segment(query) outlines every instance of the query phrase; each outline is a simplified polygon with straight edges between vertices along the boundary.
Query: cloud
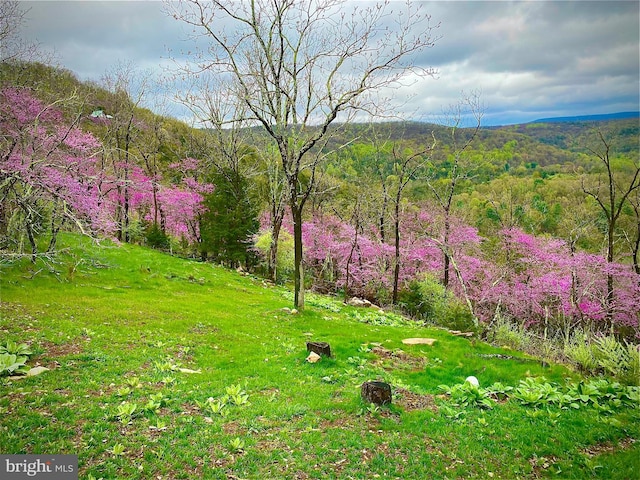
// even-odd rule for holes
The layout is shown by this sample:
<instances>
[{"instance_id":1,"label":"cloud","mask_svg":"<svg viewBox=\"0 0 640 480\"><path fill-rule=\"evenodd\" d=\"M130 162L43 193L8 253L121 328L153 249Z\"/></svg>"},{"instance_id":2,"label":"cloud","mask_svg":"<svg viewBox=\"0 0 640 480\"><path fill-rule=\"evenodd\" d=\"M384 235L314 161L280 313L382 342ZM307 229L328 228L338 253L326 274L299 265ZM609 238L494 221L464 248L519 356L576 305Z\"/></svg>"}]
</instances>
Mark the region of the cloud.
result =
<instances>
[{"instance_id":1,"label":"cloud","mask_svg":"<svg viewBox=\"0 0 640 480\"><path fill-rule=\"evenodd\" d=\"M409 82L406 88L391 92L399 101L411 99L403 108L405 115L420 118L436 115L459 99L461 92L480 90L487 108L486 121L491 123L529 121L540 117L639 110L640 32L640 3L633 1L583 2L557 1L504 2L484 1L437 1L419 3L431 17L436 44L414 59L417 64L438 69L438 77ZM169 56L184 62L188 50L195 51L196 44L187 38L191 32L189 27L166 14L164 3L156 1L128 2L49 2L23 2L28 11L23 36L56 51L60 64L76 73L80 78L97 80L118 62L130 62L142 70L152 70L161 73L171 62ZM199 46L206 46L206 40L200 39Z\"/></svg>"}]
</instances>

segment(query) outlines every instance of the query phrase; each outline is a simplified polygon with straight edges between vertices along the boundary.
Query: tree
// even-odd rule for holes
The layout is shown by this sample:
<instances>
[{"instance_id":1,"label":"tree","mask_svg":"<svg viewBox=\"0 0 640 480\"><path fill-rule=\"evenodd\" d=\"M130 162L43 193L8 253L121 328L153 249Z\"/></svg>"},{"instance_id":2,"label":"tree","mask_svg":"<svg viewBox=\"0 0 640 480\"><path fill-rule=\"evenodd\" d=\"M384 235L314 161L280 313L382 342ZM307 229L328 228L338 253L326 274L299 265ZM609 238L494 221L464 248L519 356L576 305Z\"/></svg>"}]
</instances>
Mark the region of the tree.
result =
<instances>
[{"instance_id":1,"label":"tree","mask_svg":"<svg viewBox=\"0 0 640 480\"><path fill-rule=\"evenodd\" d=\"M632 240L630 240L634 269L637 274L640 275L640 189L636 189L634 195L630 196L629 200L632 206L635 217L636 227Z\"/></svg>"},{"instance_id":2,"label":"tree","mask_svg":"<svg viewBox=\"0 0 640 480\"><path fill-rule=\"evenodd\" d=\"M615 245L616 227L624 206L628 201L631 195L640 188L640 162L636 160L633 164L628 176L617 169L612 154L612 143L606 139L601 130L596 131L600 147L588 147L591 153L596 156L604 170L603 174L598 175L596 185L588 185L583 181L582 188L584 193L589 197L593 198L601 210L606 219L606 228L607 262L611 264L615 258ZM614 300L614 276L609 273L607 277L607 304L610 306L608 316L609 323L612 327L612 307Z\"/></svg>"},{"instance_id":3,"label":"tree","mask_svg":"<svg viewBox=\"0 0 640 480\"><path fill-rule=\"evenodd\" d=\"M107 134L104 138L106 156L110 157L114 173L119 180L117 184L117 217L119 225L117 239L127 242L131 241L131 201L133 184L132 172L135 165L143 162L135 155L134 147L143 125L136 117L138 109L145 95L148 84L148 76L138 73L132 64L119 64L110 72L103 77L102 82L107 90L112 93L111 102L103 107L111 118L107 125Z\"/></svg>"},{"instance_id":4,"label":"tree","mask_svg":"<svg viewBox=\"0 0 640 480\"><path fill-rule=\"evenodd\" d=\"M256 233L258 225L256 207L253 201L256 196L250 179L255 176L258 169L256 158L260 155L255 148L248 147L248 138L251 133L242 120L246 106L238 98L229 98L227 94L227 84L216 78L208 78L205 74L202 79L194 84L179 101L187 106L206 129L201 150L205 159L204 168L212 178L216 188L206 199L207 211L201 216L200 225L202 236L201 252L204 259L210 252L219 262L228 262L229 266L234 267L243 262L248 265L250 238ZM192 100L198 97L202 102Z\"/></svg>"},{"instance_id":5,"label":"tree","mask_svg":"<svg viewBox=\"0 0 640 480\"><path fill-rule=\"evenodd\" d=\"M394 167L395 185L395 190L391 200L394 207L393 219L394 225L394 249L395 247L392 303L397 304L399 289L399 278L401 266L401 239L400 237L401 209L404 191L411 180L415 179L424 167L429 159L429 155L435 146L435 139L433 139L432 145L414 151L401 144L394 142L392 150L392 159Z\"/></svg>"},{"instance_id":6,"label":"tree","mask_svg":"<svg viewBox=\"0 0 640 480\"><path fill-rule=\"evenodd\" d=\"M247 267L249 263L251 239L258 229L257 213L248 196L247 180L236 172L230 171L223 171L214 175L213 182L216 188L212 193L208 194L205 200L206 211L201 215L200 228L202 239L201 250L207 253L211 252L214 258L221 262L226 262L232 269L244 263Z\"/></svg>"},{"instance_id":7,"label":"tree","mask_svg":"<svg viewBox=\"0 0 640 480\"><path fill-rule=\"evenodd\" d=\"M28 44L20 40L19 35L19 31L24 21L26 11L22 9L19 1L4 0L0 0L0 64L7 62L11 62L20 59L27 60L35 56L37 52L37 46L33 44Z\"/></svg>"},{"instance_id":8,"label":"tree","mask_svg":"<svg viewBox=\"0 0 640 480\"><path fill-rule=\"evenodd\" d=\"M26 234L31 250L31 259L35 262L38 252L37 235L46 231L50 232L49 251L55 248L57 234L63 221L71 221L84 233L101 232L108 233L113 229L113 223L109 215L110 207L98 187L105 173L96 166L96 154L101 150L101 143L92 135L81 130L78 126L81 115L67 121L55 104L46 104L38 99L27 89L5 88L0 91L0 198L1 206L0 231L8 232L10 223L18 222ZM58 104L64 103L65 99L59 99Z\"/></svg>"},{"instance_id":9,"label":"tree","mask_svg":"<svg viewBox=\"0 0 640 480\"><path fill-rule=\"evenodd\" d=\"M196 64L188 73L207 71L231 79L230 95L240 98L246 105L249 119L262 127L276 146L287 182L289 207L293 218L295 271L294 304L299 309L304 307L302 224L304 207L314 188L317 167L325 157L321 150L337 130L354 119L358 111L374 115L387 106L375 94L408 78L410 74L422 77L434 74L431 70L418 67L412 63L412 56L433 45L430 17L420 14L409 1L404 9L391 11L390 2L350 9L343 0L247 0L238 2L191 0L178 4L166 3L175 17L189 25L211 42L206 55L194 58ZM387 28L394 20L397 28Z\"/></svg>"},{"instance_id":10,"label":"tree","mask_svg":"<svg viewBox=\"0 0 640 480\"><path fill-rule=\"evenodd\" d=\"M459 187L459 183L468 176L469 170L463 163L463 156L479 132L483 113L481 107L478 92L473 92L459 103L451 108L450 119L450 132L452 149L450 155L450 167L447 172L447 177L445 181L437 181L431 178L427 183L435 197L443 215L444 227L442 242L442 250L444 259L443 274L443 284L445 289L449 287L451 263L451 251L449 247L449 240L451 232L451 219L453 199ZM459 129L464 118L469 113L473 116L474 124L471 130L466 130L461 144Z\"/></svg>"}]
</instances>

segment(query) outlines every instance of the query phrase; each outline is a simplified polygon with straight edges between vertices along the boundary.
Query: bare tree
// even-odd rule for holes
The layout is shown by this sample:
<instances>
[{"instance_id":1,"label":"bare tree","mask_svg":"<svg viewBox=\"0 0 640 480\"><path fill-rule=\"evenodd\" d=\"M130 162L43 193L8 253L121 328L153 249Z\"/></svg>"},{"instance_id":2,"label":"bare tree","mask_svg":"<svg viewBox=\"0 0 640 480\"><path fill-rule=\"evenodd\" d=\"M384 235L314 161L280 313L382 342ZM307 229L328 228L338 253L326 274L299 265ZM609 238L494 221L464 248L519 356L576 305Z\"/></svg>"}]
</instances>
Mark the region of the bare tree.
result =
<instances>
[{"instance_id":1,"label":"bare tree","mask_svg":"<svg viewBox=\"0 0 640 480\"><path fill-rule=\"evenodd\" d=\"M610 264L615 260L616 226L625 206L633 193L640 189L640 162L635 161L628 176L616 168L612 154L612 146L611 141L607 139L601 130L596 130L598 147L587 147L591 153L598 158L605 171L601 174L597 175L595 184L589 186L584 178L582 184L583 192L589 197L593 198L606 218L606 230L607 260ZM606 301L609 326L612 322L612 307L614 299L614 283L613 276L609 273L607 277L607 296Z\"/></svg>"},{"instance_id":2,"label":"bare tree","mask_svg":"<svg viewBox=\"0 0 640 480\"><path fill-rule=\"evenodd\" d=\"M449 119L449 132L451 139L450 169L446 180L438 182L431 178L427 182L443 214L444 228L441 247L444 259L443 280L444 287L448 288L450 280L450 274L452 259L450 246L451 222L451 212L454 195L457 191L460 182L469 177L469 168L464 163L464 153L476 137L480 129L483 112L478 91L465 96L458 104L452 106L448 115ZM460 138L460 129L467 114L473 118L473 125L464 132L464 137Z\"/></svg>"},{"instance_id":3,"label":"bare tree","mask_svg":"<svg viewBox=\"0 0 640 480\"><path fill-rule=\"evenodd\" d=\"M640 276L640 189L636 189L634 195L630 196L629 200L634 212L636 227L632 240L630 240L634 269L635 272Z\"/></svg>"},{"instance_id":4,"label":"bare tree","mask_svg":"<svg viewBox=\"0 0 640 480\"><path fill-rule=\"evenodd\" d=\"M431 153L435 147L436 141L432 134L432 143L426 146L422 146L417 150L413 150L402 144L394 141L392 149L392 159L394 167L395 182L393 195L391 201L394 207L393 217L394 227L394 246L395 250L394 259L394 271L393 284L392 303L396 304L398 300L399 290L399 277L401 265L400 236L402 201L405 190L411 181L421 175L427 163L431 157Z\"/></svg>"},{"instance_id":5,"label":"bare tree","mask_svg":"<svg viewBox=\"0 0 640 480\"><path fill-rule=\"evenodd\" d=\"M25 16L28 11L23 9L19 1L7 0L0 0L0 64L17 60L30 60L36 57L39 52L36 44L26 42L20 38L19 32L25 21Z\"/></svg>"},{"instance_id":6,"label":"bare tree","mask_svg":"<svg viewBox=\"0 0 640 480\"><path fill-rule=\"evenodd\" d=\"M140 161L134 148L139 132L139 126L136 120L136 109L140 107L149 87L149 77L148 73L137 71L134 65L130 63L120 63L104 75L101 83L112 95L112 102L107 106L109 114L113 117L109 123L109 130L104 139L105 153L111 155L114 173L120 181L117 186L118 192L118 197L122 199L117 208L117 220L119 225L117 235L118 239L126 242L130 241L131 202L130 193L132 181L131 176L133 165Z\"/></svg>"},{"instance_id":7,"label":"bare tree","mask_svg":"<svg viewBox=\"0 0 640 480\"><path fill-rule=\"evenodd\" d=\"M287 183L289 205L294 223L295 276L294 305L299 309L304 307L302 231L303 209L313 190L318 165L325 157L321 150L340 127L354 120L359 112L374 116L387 106L383 100L384 90L411 79L432 75L434 71L414 65L413 56L434 45L430 18L419 11L419 5L409 2L402 9L395 3L393 12L388 2L362 7L339 0L245 0L233 2L221 1L188 0L178 3L167 2L167 8L175 18L193 27L194 31L208 41L208 48L203 55L192 57L193 63L186 71L195 74L206 71L231 79L233 88L228 92L245 102L250 120L263 128L276 146ZM309 180L301 183L301 175Z\"/></svg>"}]
</instances>

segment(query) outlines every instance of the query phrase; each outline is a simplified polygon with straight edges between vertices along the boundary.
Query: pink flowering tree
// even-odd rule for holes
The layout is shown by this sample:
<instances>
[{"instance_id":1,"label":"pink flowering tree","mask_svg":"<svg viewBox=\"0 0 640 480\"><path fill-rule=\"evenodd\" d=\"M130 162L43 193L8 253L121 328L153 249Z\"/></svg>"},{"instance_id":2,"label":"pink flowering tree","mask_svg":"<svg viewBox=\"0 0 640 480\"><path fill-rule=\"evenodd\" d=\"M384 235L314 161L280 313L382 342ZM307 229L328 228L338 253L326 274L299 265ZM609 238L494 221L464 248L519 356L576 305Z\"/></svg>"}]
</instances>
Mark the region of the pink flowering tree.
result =
<instances>
[{"instance_id":1,"label":"pink flowering tree","mask_svg":"<svg viewBox=\"0 0 640 480\"><path fill-rule=\"evenodd\" d=\"M602 256L583 253L574 253L566 243L560 240L537 237L513 228L501 231L501 244L505 262L500 267L502 275L497 275L484 287L483 302L486 314L497 308L523 323L527 327L568 331L579 325L605 332L610 327L608 317L613 318L613 325L616 329L637 330L640 307L640 279L631 266L609 262ZM611 301L609 283L611 277L616 287L616 297Z\"/></svg>"},{"instance_id":2,"label":"pink flowering tree","mask_svg":"<svg viewBox=\"0 0 640 480\"><path fill-rule=\"evenodd\" d=\"M139 166L129 166L131 182L128 187L128 203L131 210L137 213L138 217L153 228L159 229L163 234L182 240L190 244L198 243L200 239L199 224L199 216L204 210L204 195L213 191L213 185L198 180L199 160L191 158L185 158L179 162L175 162L169 165L170 175L176 182L172 184L168 183L162 176L157 173L150 175Z\"/></svg>"},{"instance_id":3,"label":"pink flowering tree","mask_svg":"<svg viewBox=\"0 0 640 480\"><path fill-rule=\"evenodd\" d=\"M96 138L80 129L77 121L67 121L60 110L54 105L47 105L35 97L29 89L6 88L0 91L0 130L2 134L0 142L0 192L2 208L0 219L0 229L8 240L11 226L18 222L18 230L26 234L34 262L38 252L37 237L45 232L50 234L49 251L55 247L56 236L64 221L71 222L84 233L109 233L113 231L114 225L108 201L102 193L100 185L108 181L96 164L96 155L102 146Z\"/></svg>"},{"instance_id":4,"label":"pink flowering tree","mask_svg":"<svg viewBox=\"0 0 640 480\"><path fill-rule=\"evenodd\" d=\"M357 232L353 226L331 215L318 215L311 220L303 224L303 238L305 246L305 264L313 274L315 286L324 285L323 289L328 290L332 288L348 290L347 294L374 299L381 289L389 289L393 283L392 271L389 267L392 263L394 250L392 246L382 243L377 236L375 228L368 232Z\"/></svg>"}]
</instances>

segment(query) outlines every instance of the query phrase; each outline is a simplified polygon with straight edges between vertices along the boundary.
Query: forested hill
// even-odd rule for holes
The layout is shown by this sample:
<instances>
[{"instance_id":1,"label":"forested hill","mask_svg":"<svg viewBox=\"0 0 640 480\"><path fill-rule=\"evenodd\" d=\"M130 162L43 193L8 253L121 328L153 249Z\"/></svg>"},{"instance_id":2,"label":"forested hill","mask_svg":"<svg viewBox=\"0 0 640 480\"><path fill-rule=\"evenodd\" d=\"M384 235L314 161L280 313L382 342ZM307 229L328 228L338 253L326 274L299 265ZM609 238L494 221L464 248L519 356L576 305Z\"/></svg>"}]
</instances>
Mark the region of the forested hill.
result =
<instances>
[{"instance_id":1,"label":"forested hill","mask_svg":"<svg viewBox=\"0 0 640 480\"><path fill-rule=\"evenodd\" d=\"M530 123L496 127L489 127L492 132L506 132L510 134L521 134L541 143L569 151L587 153L589 145L593 143L594 132L599 130L608 137L616 148L617 152L631 155L637 158L638 152L638 137L640 133L640 119L636 113L635 117L625 118L609 118L603 115L598 118L588 117L570 117L563 120L555 119L541 120Z\"/></svg>"},{"instance_id":2,"label":"forested hill","mask_svg":"<svg viewBox=\"0 0 640 480\"><path fill-rule=\"evenodd\" d=\"M640 119L640 112L635 111L633 112L622 112L605 114L585 115L562 117L554 117L539 119L529 123L556 123L569 122L600 121L609 120L632 119Z\"/></svg>"},{"instance_id":3,"label":"forested hill","mask_svg":"<svg viewBox=\"0 0 640 480\"><path fill-rule=\"evenodd\" d=\"M619 114L542 119L531 123L486 127L481 125L481 129L471 149L486 152L506 149L512 154L507 169L533 163L540 166L559 165L576 162L576 153L588 153L590 144L594 142L594 131L598 130L604 133L617 152L638 158L638 137L640 133L640 120L636 111L625 115ZM44 101L53 101L74 96L73 114L77 113L77 102L84 102L83 109L87 115L96 110L114 108L122 103L124 94L131 108L141 117L158 116L143 108L136 106L138 102L129 97L130 93L122 90L122 79L114 78L101 82L80 82L71 71L35 63L27 63L18 65L4 64L0 66L0 78L3 82L27 87L37 92ZM341 134L332 140L327 149L347 143L371 143L374 137L390 142L404 141L418 146L435 139L437 147L434 152L436 159L444 151L453 149L451 131L449 126L423 122L389 122L376 124L373 130L369 125L357 124L340 127ZM171 134L183 138L189 129L184 123L164 117L164 128ZM456 141L460 144L474 131L470 128L462 128L457 131ZM60 103L63 110L69 103Z\"/></svg>"}]
</instances>

